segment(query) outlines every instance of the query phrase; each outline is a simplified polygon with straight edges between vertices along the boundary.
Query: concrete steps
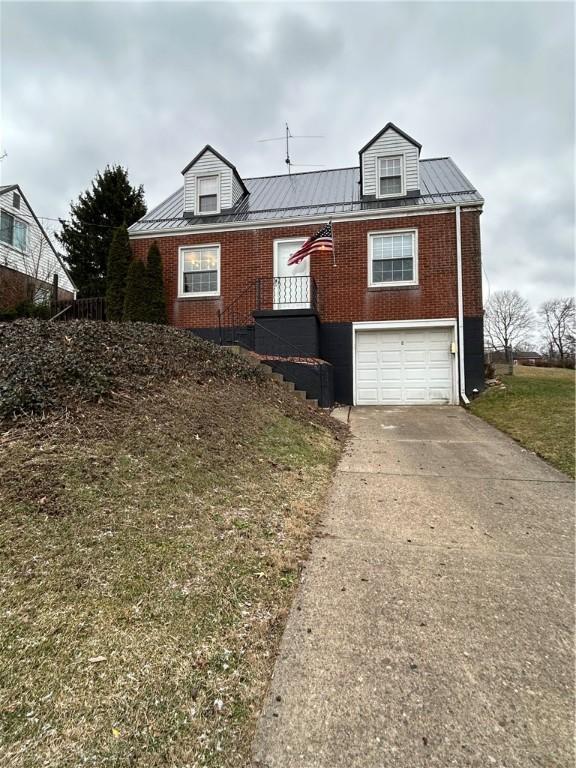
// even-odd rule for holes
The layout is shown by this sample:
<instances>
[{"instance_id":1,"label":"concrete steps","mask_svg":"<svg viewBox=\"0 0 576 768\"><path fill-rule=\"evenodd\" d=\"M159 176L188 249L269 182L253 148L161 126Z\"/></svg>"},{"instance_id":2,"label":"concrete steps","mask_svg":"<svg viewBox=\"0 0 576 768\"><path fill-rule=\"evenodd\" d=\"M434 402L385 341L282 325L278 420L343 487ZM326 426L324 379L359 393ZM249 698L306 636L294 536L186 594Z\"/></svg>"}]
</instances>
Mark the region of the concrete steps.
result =
<instances>
[{"instance_id":1,"label":"concrete steps","mask_svg":"<svg viewBox=\"0 0 576 768\"><path fill-rule=\"evenodd\" d=\"M274 372L271 366L262 362L256 354L238 345L224 345L224 348L230 351L234 354L239 355L246 359L256 369L260 370L265 376L281 386L286 390L292 393L307 404L314 408L318 408L318 400L313 398L308 398L305 391L296 389L294 382L285 379L282 373Z\"/></svg>"}]
</instances>

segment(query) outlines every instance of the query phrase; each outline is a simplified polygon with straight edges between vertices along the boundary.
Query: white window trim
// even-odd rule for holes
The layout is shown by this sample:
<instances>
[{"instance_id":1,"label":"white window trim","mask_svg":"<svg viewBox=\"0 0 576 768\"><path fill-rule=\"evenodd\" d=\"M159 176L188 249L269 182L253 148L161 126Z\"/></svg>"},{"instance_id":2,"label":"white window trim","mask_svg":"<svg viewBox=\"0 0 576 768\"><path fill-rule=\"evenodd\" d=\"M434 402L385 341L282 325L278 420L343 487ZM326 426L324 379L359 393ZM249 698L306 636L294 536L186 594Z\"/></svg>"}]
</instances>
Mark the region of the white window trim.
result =
<instances>
[{"instance_id":1,"label":"white window trim","mask_svg":"<svg viewBox=\"0 0 576 768\"><path fill-rule=\"evenodd\" d=\"M368 286L376 288L383 287L391 287L414 286L419 284L418 263L418 230L414 228L406 229L387 229L369 232L367 236L368 238ZM377 236L389 236L401 234L410 234L414 235L413 264L413 279L409 281L398 281L374 282L372 278L373 274L372 266L373 256L373 238Z\"/></svg>"},{"instance_id":2,"label":"white window trim","mask_svg":"<svg viewBox=\"0 0 576 768\"><path fill-rule=\"evenodd\" d=\"M20 223L25 225L26 231L26 240L24 249L19 248L15 245L11 243L7 243L5 240L0 240L0 245L11 249L17 252L17 253L28 254L28 245L30 233L31 226L29 222L21 217L4 208L0 210L0 211L8 215L12 216L14 223L17 221Z\"/></svg>"},{"instance_id":3,"label":"white window trim","mask_svg":"<svg viewBox=\"0 0 576 768\"><path fill-rule=\"evenodd\" d=\"M221 213L221 177L220 173L201 173L194 176L195 200L195 212L197 216L207 216L216 215ZM200 211L199 179L212 178L216 176L217 182L217 206L215 211L203 212Z\"/></svg>"},{"instance_id":4,"label":"white window trim","mask_svg":"<svg viewBox=\"0 0 576 768\"><path fill-rule=\"evenodd\" d=\"M406 159L404 154L396 152L397 153L381 154L376 157L376 195L377 199L395 198L407 195L406 194L406 175L405 171L406 165ZM380 161L383 159L390 159L393 158L400 158L401 184L401 189L400 193L396 193L396 192L383 195L380 194Z\"/></svg>"},{"instance_id":5,"label":"white window trim","mask_svg":"<svg viewBox=\"0 0 576 768\"><path fill-rule=\"evenodd\" d=\"M211 243L207 244L192 244L178 247L178 299L193 299L211 297L219 297L221 286L221 247L220 243ZM183 251L207 249L208 248L216 249L217 257L217 290L212 292L206 292L188 293L184 292L183 269Z\"/></svg>"}]
</instances>

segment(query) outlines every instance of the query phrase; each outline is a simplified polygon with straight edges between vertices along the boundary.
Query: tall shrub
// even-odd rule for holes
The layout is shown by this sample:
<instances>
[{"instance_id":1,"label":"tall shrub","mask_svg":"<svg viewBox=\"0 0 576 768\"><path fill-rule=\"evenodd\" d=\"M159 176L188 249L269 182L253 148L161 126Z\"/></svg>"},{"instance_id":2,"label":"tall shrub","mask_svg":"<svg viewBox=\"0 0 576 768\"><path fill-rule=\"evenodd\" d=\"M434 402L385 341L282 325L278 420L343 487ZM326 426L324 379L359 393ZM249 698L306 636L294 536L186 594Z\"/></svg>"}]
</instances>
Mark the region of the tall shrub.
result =
<instances>
[{"instance_id":1,"label":"tall shrub","mask_svg":"<svg viewBox=\"0 0 576 768\"><path fill-rule=\"evenodd\" d=\"M121 321L123 317L127 274L131 254L127 227L121 226L114 230L113 237L109 252L106 279L106 304L107 320Z\"/></svg>"},{"instance_id":2,"label":"tall shrub","mask_svg":"<svg viewBox=\"0 0 576 768\"><path fill-rule=\"evenodd\" d=\"M146 292L146 271L143 262L139 259L134 258L131 262L128 269L124 305L123 320L132 322L139 321L147 321Z\"/></svg>"},{"instance_id":3,"label":"tall shrub","mask_svg":"<svg viewBox=\"0 0 576 768\"><path fill-rule=\"evenodd\" d=\"M163 278L162 258L157 244L155 241L149 248L147 259L146 280L147 321L152 323L163 324L167 323L167 317Z\"/></svg>"}]
</instances>

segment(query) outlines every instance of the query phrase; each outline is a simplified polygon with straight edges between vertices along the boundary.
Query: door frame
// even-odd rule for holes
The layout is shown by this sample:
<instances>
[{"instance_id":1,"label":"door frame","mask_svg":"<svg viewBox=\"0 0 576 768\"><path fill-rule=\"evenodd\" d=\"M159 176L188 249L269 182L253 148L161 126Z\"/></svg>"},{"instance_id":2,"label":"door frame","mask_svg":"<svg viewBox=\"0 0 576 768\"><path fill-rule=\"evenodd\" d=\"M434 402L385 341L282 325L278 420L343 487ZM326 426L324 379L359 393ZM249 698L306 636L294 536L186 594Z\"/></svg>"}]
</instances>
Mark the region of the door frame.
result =
<instances>
[{"instance_id":1,"label":"door frame","mask_svg":"<svg viewBox=\"0 0 576 768\"><path fill-rule=\"evenodd\" d=\"M452 405L459 405L458 372L459 365L455 364L458 360L457 318L442 318L440 319L409 320L397 321L376 321L352 322L352 361L353 383L353 404L357 406L357 399L356 386L357 382L356 373L356 335L358 331L399 330L406 330L432 328L452 328L452 341L455 351L452 358Z\"/></svg>"},{"instance_id":2,"label":"door frame","mask_svg":"<svg viewBox=\"0 0 576 768\"><path fill-rule=\"evenodd\" d=\"M304 244L308 238L304 237L293 237L291 238L278 238L273 241L273 283L272 287L273 293L273 309L283 308L290 309L290 307L276 306L277 303L274 301L276 294L276 287L275 280L282 277L277 274L278 268L278 247L280 243L297 243ZM307 262L308 274L301 277L307 276L309 280L308 285L308 307L311 307L310 284L311 272L310 255L304 258ZM294 302L294 304L303 304L306 302ZM298 308L303 308L299 306Z\"/></svg>"}]
</instances>

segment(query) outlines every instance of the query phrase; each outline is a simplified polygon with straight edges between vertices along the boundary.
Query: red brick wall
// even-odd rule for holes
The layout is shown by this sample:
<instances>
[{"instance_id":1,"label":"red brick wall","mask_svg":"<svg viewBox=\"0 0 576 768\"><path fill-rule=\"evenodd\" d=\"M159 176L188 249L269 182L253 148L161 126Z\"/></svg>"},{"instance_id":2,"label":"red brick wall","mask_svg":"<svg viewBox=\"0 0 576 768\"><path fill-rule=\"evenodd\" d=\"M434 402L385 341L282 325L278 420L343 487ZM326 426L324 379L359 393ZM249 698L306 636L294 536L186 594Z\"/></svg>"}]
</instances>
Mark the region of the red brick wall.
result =
<instances>
[{"instance_id":1,"label":"red brick wall","mask_svg":"<svg viewBox=\"0 0 576 768\"><path fill-rule=\"evenodd\" d=\"M455 213L376 220L333 223L337 267L333 267L331 258L312 257L311 272L318 284L322 322L343 322L452 317L457 316ZM273 275L273 241L277 239L309 236L319 229L318 223L308 226L250 229L133 240L131 244L136 257L144 259L151 243L156 239L163 258L167 302L170 322L176 326L205 328L218 326L217 310L223 310L256 277ZM418 232L419 285L414 287L384 288L368 288L368 232L406 228L416 228ZM221 243L221 297L207 299L193 298L178 299L178 247L217 242ZM462 216L462 240L464 299L464 315L472 317L482 316L479 211L464 212Z\"/></svg>"},{"instance_id":2,"label":"red brick wall","mask_svg":"<svg viewBox=\"0 0 576 768\"><path fill-rule=\"evenodd\" d=\"M480 212L475 212L462 213L461 220L461 234L463 277L464 316L471 317L483 317L482 276L480 222Z\"/></svg>"},{"instance_id":3,"label":"red brick wall","mask_svg":"<svg viewBox=\"0 0 576 768\"><path fill-rule=\"evenodd\" d=\"M32 299L36 286L51 290L52 286L42 281L36 281L25 274L4 266L0 264L0 310L5 311L13 308L21 302ZM73 294L59 287L58 296L59 300L67 300L73 298Z\"/></svg>"}]
</instances>

